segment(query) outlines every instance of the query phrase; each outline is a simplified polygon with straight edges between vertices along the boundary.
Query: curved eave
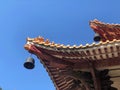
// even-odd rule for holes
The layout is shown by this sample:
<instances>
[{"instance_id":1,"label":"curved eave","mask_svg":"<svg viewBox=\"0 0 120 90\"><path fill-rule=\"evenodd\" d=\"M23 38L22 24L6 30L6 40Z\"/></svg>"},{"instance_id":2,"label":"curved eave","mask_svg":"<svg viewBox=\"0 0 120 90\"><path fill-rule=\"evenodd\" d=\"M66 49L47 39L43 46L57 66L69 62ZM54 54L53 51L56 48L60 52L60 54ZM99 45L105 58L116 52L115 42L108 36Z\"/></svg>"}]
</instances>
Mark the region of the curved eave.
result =
<instances>
[{"instance_id":1,"label":"curved eave","mask_svg":"<svg viewBox=\"0 0 120 90\"><path fill-rule=\"evenodd\" d=\"M69 89L74 83L72 78L65 76L64 77L60 75L60 72L67 72L67 66L68 66L73 63L74 64L70 66L73 66L74 70L84 70L82 71L89 69L88 60L90 60L94 62L97 69L106 69L104 68L114 69L113 66L115 66L115 68L120 65L120 60L119 62L120 56L119 58L120 52L120 40L115 40L115 39L112 41L102 42L95 44L96 43L90 44L86 44L84 47L83 45L77 46L76 45L72 46L68 46L47 42L48 43L39 41L36 39L29 39L31 38L27 39L27 44L25 45L25 49L26 49L31 53L35 54L40 60L42 64L43 64L52 80L56 88L56 90L69 90Z\"/></svg>"},{"instance_id":2,"label":"curved eave","mask_svg":"<svg viewBox=\"0 0 120 90\"><path fill-rule=\"evenodd\" d=\"M27 41L26 46L25 44L25 49L29 51L29 52L34 54L39 58L41 62L44 66L49 74L52 80L53 81L56 88L56 90L69 90L70 88L74 83L73 84L73 79L69 77L68 79L67 75L64 77L62 77L59 73L62 71L66 72L68 71L67 67L70 65L71 67L72 65L74 70L80 70L87 71L89 67L89 60L93 62L94 62L96 68L101 70L106 68L113 69L120 65L120 60L119 62L120 56L119 58L120 53L119 48L120 50L120 40L116 40L103 42L90 44L86 44L85 46L81 45L80 46L72 45L74 46L67 45L67 46L59 44L51 43L47 41L42 41L38 40L42 37L37 38L33 39L28 38Z\"/></svg>"},{"instance_id":3,"label":"curved eave","mask_svg":"<svg viewBox=\"0 0 120 90\"><path fill-rule=\"evenodd\" d=\"M69 74L68 74L63 77L60 73L63 72L68 72L69 70L69 66L71 66L73 70L84 71L89 71L89 62L93 62L95 68L98 70L108 69L111 70L110 75L110 76L114 75L120 71L118 70L117 70L113 72L112 70L119 69L120 67L120 36L120 25L118 24L106 24L101 22L97 20L94 20L90 22L90 24L91 28L97 33L99 33L102 39L102 41L98 43L86 44L85 46L81 45L78 46L74 45L73 46L60 44L55 44L54 42L50 42L48 39L46 40L45 41L43 37L31 38L27 38L27 42L25 46L24 46L26 50L27 50L31 53L35 54L44 66L45 67L53 82L56 88L56 90L70 90L70 88L74 85L73 78L68 77ZM117 82L114 80L113 80L113 81ZM113 77L112 79L114 79Z\"/></svg>"},{"instance_id":4,"label":"curved eave","mask_svg":"<svg viewBox=\"0 0 120 90\"><path fill-rule=\"evenodd\" d=\"M90 27L95 31L93 32L99 33L102 39L102 41L110 40L111 42L114 38L115 39L119 40L120 38L120 24L110 24L101 22L97 20L92 20L94 21L90 21Z\"/></svg>"},{"instance_id":5,"label":"curved eave","mask_svg":"<svg viewBox=\"0 0 120 90\"><path fill-rule=\"evenodd\" d=\"M61 64L57 64L58 63L53 64L55 63L51 64L52 63L48 60L51 60L51 57L48 56L48 58L46 55L42 55L42 51L39 52L38 48L33 44L29 44L31 43L25 45L25 49L26 49L31 53L35 54L46 69L48 73L56 88L56 90L69 90L71 85L74 84L73 81L73 79L66 76L64 76L64 77L59 74L61 72L66 72L67 70L65 69L68 69L64 67L67 65L63 66L65 65L61 66ZM60 67L61 68L54 66L55 64L59 65Z\"/></svg>"},{"instance_id":6,"label":"curved eave","mask_svg":"<svg viewBox=\"0 0 120 90\"><path fill-rule=\"evenodd\" d=\"M61 63L61 67L65 62L68 63L66 62L75 63L73 64L80 62L80 63L84 63L88 61L89 60L93 61L98 60L105 60L107 59L119 57L119 53L120 53L119 49L120 45L120 40L115 40L115 39L112 41L101 42L96 44L95 43L91 44L87 44L84 46L80 45L80 46L73 45L75 46L68 46L55 44L48 42L50 43L41 42L35 39L33 40L29 39L27 42L26 46L25 44L25 49L26 49L32 53L33 53L38 56L39 56L39 58L48 60L49 61L51 60L52 62L51 58L58 59L55 61ZM30 47L34 46L34 49ZM34 50L35 52L35 53L33 52ZM55 62L54 60L53 62ZM60 61L62 62L59 62Z\"/></svg>"}]
</instances>

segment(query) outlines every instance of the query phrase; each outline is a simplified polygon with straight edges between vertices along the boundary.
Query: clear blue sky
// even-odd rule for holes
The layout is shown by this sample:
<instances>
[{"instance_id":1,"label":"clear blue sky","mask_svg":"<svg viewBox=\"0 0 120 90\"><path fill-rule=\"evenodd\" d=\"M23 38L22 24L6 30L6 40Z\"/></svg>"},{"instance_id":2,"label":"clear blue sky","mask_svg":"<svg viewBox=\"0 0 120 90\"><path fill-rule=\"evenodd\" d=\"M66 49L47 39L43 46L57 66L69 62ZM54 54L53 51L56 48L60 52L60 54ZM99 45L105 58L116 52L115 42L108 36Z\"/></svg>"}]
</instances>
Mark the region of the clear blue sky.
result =
<instances>
[{"instance_id":1,"label":"clear blue sky","mask_svg":"<svg viewBox=\"0 0 120 90\"><path fill-rule=\"evenodd\" d=\"M36 59L36 64L35 69L31 70L28 70L23 67L23 64L25 60L29 55L29 54L23 47L26 42L26 39L29 35L29 37L33 37L42 36L56 42L57 43L65 44L65 45L69 44L71 45L76 44L78 45L82 43L83 45L87 43L92 43L93 41L93 37L94 33L93 32L89 26L89 21L94 19L96 18L101 21L112 23L120 23L120 0L0 0L0 51L1 49L0 56L0 85L3 89L4 90L55 90L55 89L52 82L49 77L46 71L42 65L36 57L37 56L32 56Z\"/></svg>"}]
</instances>

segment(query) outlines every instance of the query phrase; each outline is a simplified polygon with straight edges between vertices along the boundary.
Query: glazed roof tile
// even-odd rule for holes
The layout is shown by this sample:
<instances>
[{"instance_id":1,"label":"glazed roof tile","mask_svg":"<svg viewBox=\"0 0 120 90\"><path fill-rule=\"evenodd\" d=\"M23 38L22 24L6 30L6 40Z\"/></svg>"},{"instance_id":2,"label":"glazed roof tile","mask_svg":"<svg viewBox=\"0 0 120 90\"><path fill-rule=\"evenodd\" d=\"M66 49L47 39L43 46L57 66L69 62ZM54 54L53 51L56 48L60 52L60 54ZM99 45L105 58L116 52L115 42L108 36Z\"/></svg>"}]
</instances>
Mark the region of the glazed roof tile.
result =
<instances>
[{"instance_id":1,"label":"glazed roof tile","mask_svg":"<svg viewBox=\"0 0 120 90\"><path fill-rule=\"evenodd\" d=\"M102 39L102 41L106 42L104 41L108 40L113 41L111 40L115 39L119 40L120 39L119 35L120 37L120 24L112 24L101 22L95 19L96 20L90 21L90 27L95 31L93 32L99 33Z\"/></svg>"},{"instance_id":2,"label":"glazed roof tile","mask_svg":"<svg viewBox=\"0 0 120 90\"><path fill-rule=\"evenodd\" d=\"M27 38L27 43L30 44L35 44L33 45L37 44L39 46L43 46L47 48L47 47L51 48L55 48L68 49L82 49L87 48L94 47L107 44L112 44L118 42L120 42L120 40L114 39L112 41L108 40L106 40L106 42L101 41L98 43L93 42L92 44L88 44L88 43L85 45L80 44L79 46L75 45L71 46L69 45L59 44L51 42L50 41L46 43L46 41L39 41L39 40L35 38L36 39L32 38ZM26 46L25 48L27 49ZM39 38L38 36L37 38ZM47 40L48 40L48 39L47 38ZM27 44L26 43L26 45L27 45Z\"/></svg>"},{"instance_id":3,"label":"glazed roof tile","mask_svg":"<svg viewBox=\"0 0 120 90\"><path fill-rule=\"evenodd\" d=\"M73 86L74 82L73 78L68 77L67 75L63 77L63 76L60 75L60 72L64 71L65 72L70 71L66 67L68 64L75 67L73 68L76 70L80 70L84 71L88 70L89 66L88 65L88 60L90 60L94 62L97 69L110 69L115 67L113 66L119 66L120 64L119 60L120 50L119 52L120 46L120 37L118 37L120 34L120 25L118 24L108 24L101 22L97 20L94 20L90 22L90 25L93 30L101 35L102 39L103 40L98 43L93 42L92 44L80 45L79 46L75 45L72 46L68 45L59 44L52 42L50 42L47 38L46 40L42 37L31 38L27 38L27 42L25 46L25 49L34 54L39 58L41 62L44 66L49 74L56 88L56 90L70 90L71 86ZM113 58L115 59L113 62ZM55 58L54 59L54 60L51 59Z\"/></svg>"}]
</instances>

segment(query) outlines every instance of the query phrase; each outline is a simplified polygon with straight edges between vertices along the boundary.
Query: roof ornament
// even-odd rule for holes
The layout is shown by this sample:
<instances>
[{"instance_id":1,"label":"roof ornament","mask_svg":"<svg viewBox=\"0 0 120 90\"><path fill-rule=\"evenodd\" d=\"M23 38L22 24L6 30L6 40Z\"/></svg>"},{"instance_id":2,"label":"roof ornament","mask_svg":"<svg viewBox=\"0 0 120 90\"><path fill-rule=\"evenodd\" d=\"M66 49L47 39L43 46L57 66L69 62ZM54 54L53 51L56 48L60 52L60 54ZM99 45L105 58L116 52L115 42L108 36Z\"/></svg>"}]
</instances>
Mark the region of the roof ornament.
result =
<instances>
[{"instance_id":1,"label":"roof ornament","mask_svg":"<svg viewBox=\"0 0 120 90\"><path fill-rule=\"evenodd\" d=\"M51 42L47 39L46 38L45 44L49 44Z\"/></svg>"},{"instance_id":2,"label":"roof ornament","mask_svg":"<svg viewBox=\"0 0 120 90\"><path fill-rule=\"evenodd\" d=\"M37 38L39 41L40 42L44 42L44 38L40 36Z\"/></svg>"}]
</instances>

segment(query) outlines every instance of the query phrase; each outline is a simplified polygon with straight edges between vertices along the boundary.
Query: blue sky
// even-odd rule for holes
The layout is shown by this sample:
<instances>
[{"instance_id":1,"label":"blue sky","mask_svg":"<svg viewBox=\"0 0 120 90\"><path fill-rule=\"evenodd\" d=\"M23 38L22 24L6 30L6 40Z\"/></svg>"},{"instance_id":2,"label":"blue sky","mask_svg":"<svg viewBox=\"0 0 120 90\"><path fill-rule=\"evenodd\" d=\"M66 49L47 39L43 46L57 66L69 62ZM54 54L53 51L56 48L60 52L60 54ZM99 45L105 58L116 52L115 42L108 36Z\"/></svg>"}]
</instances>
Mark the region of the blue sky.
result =
<instances>
[{"instance_id":1,"label":"blue sky","mask_svg":"<svg viewBox=\"0 0 120 90\"><path fill-rule=\"evenodd\" d=\"M92 43L93 39L94 33L89 26L89 21L95 19L95 18L99 20L104 22L115 23L120 23L120 0L0 0L0 51L1 49L0 56L0 85L3 89L4 90L55 90L54 86L48 75L46 71L42 65L37 58L33 55L36 61L36 65L34 69L32 70L28 70L23 67L23 64L25 60L30 54L23 48L27 37L35 37L39 36L39 35L50 39L50 41L67 45L68 44L72 45L74 44L78 45L81 44Z\"/></svg>"}]
</instances>

